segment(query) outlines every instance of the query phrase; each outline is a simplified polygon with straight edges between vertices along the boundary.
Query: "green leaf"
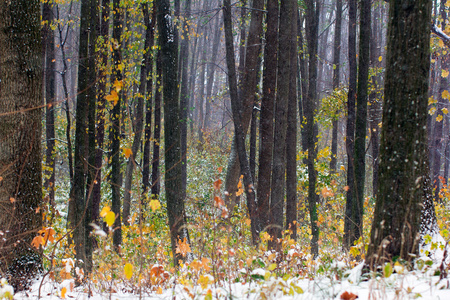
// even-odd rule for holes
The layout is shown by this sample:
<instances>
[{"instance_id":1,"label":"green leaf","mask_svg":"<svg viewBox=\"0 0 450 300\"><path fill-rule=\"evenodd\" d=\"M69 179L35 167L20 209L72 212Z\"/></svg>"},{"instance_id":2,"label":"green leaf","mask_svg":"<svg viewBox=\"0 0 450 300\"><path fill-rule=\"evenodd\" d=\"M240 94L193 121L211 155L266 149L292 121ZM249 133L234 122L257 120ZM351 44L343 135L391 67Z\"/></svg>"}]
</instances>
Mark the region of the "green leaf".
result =
<instances>
[{"instance_id":1,"label":"green leaf","mask_svg":"<svg viewBox=\"0 0 450 300\"><path fill-rule=\"evenodd\" d=\"M384 277L387 278L391 276L393 271L393 268L391 263L386 263L386 265L384 267Z\"/></svg>"}]
</instances>

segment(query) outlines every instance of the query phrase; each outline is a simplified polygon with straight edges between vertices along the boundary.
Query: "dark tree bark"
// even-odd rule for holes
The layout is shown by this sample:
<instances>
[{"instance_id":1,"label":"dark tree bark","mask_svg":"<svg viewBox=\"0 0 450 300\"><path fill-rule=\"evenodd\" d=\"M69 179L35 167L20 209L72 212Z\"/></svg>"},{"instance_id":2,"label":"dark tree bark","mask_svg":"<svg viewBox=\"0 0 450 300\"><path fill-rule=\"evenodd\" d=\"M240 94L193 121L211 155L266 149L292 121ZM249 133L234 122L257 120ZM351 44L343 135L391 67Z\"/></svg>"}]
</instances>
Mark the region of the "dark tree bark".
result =
<instances>
[{"instance_id":1,"label":"dark tree bark","mask_svg":"<svg viewBox=\"0 0 450 300\"><path fill-rule=\"evenodd\" d=\"M96 32L97 4L90 0L84 0L81 4L81 11L79 53L78 84L78 92L76 110L76 123L75 140L74 163L74 178L70 193L69 210L68 220L69 226L73 231L73 241L76 253L77 264L84 269L90 270L90 262L87 256L87 230L86 223L90 221L89 201L86 196L88 171L92 171L88 163L92 163L90 157L94 154L92 151L92 143L89 143L88 130L93 128L89 124L92 114L92 108L95 116L95 104L96 98L95 81L96 83L95 52Z\"/></svg>"},{"instance_id":2,"label":"dark tree bark","mask_svg":"<svg viewBox=\"0 0 450 300\"><path fill-rule=\"evenodd\" d=\"M239 157L240 167L243 174L243 179L244 189L247 199L247 205L251 221L252 242L255 244L259 241L259 226L256 211L255 193L246 152L245 147L245 134L243 128L241 119L243 108L240 103L238 94L233 41L232 30L232 26L231 5L230 0L224 0L223 13L226 49L226 58L228 70L228 79L235 132L235 138L234 142L236 146Z\"/></svg>"},{"instance_id":3,"label":"dark tree bark","mask_svg":"<svg viewBox=\"0 0 450 300\"><path fill-rule=\"evenodd\" d=\"M267 15L266 19L267 29L265 35L263 78L263 93L261 103L260 128L260 140L259 163L257 192L258 198L258 217L261 224L261 230L265 230L269 223L269 209L271 185L272 160L273 148L273 121L275 98L276 85L277 63L278 31L278 15L279 9L277 0L267 0Z\"/></svg>"},{"instance_id":4,"label":"dark tree bark","mask_svg":"<svg viewBox=\"0 0 450 300\"><path fill-rule=\"evenodd\" d=\"M98 73L98 87L97 91L98 95L97 102L97 115L96 142L95 165L95 183L92 190L92 208L91 213L92 221L100 225L100 217L101 187L102 181L103 151L105 132L105 122L106 102L105 97L107 94L107 88L106 84L107 80L107 73L106 71L108 59L108 51L107 46L104 45L99 56L99 65L100 65ZM101 16L99 30L99 34L105 42L109 37L110 0L103 0L101 8Z\"/></svg>"},{"instance_id":5,"label":"dark tree bark","mask_svg":"<svg viewBox=\"0 0 450 300\"><path fill-rule=\"evenodd\" d=\"M181 254L176 252L177 243L181 241L189 242L186 225L185 215L184 200L180 188L182 184L181 167L180 133L178 87L177 68L177 46L174 42L173 37L174 30L173 25L170 21L170 2L167 0L159 0L155 3L158 10L157 20L159 32L162 57L162 67L164 102L164 116L165 174L165 188L172 249L174 264L178 265L180 260L184 259Z\"/></svg>"},{"instance_id":6,"label":"dark tree bark","mask_svg":"<svg viewBox=\"0 0 450 300\"><path fill-rule=\"evenodd\" d=\"M354 199L355 186L354 175L354 149L355 127L355 104L356 100L357 78L356 42L357 10L357 4L356 0L349 0L349 16L348 39L349 74L349 87L347 105L347 121L346 138L345 142L347 154L347 189L344 225L344 237L343 244L344 248L349 249L353 244L354 239L355 227L352 221L352 210Z\"/></svg>"},{"instance_id":7,"label":"dark tree bark","mask_svg":"<svg viewBox=\"0 0 450 300\"><path fill-rule=\"evenodd\" d=\"M182 187L183 199L186 199L187 177L187 134L188 114L190 93L189 90L189 78L188 74L189 58L189 38L190 18L191 0L185 1L184 12L185 12L183 26L183 38L180 44L180 82L181 80L180 89L180 129L182 164Z\"/></svg>"},{"instance_id":8,"label":"dark tree bark","mask_svg":"<svg viewBox=\"0 0 450 300\"><path fill-rule=\"evenodd\" d=\"M277 83L274 126L274 138L272 168L272 182L270 208L269 216L270 220L269 230L268 231L272 238L269 244L269 248L281 251L281 245L278 241L282 236L284 214L283 213L284 205L286 170L286 148L287 122L289 98L290 68L290 58L292 23L294 19L293 16L293 0L285 0L280 2L280 14L279 29Z\"/></svg>"},{"instance_id":9,"label":"dark tree bark","mask_svg":"<svg viewBox=\"0 0 450 300\"><path fill-rule=\"evenodd\" d=\"M155 96L154 100L155 104L154 109L154 117L153 140L154 138L153 147L152 172L151 175L151 194L153 198L158 198L160 193L160 172L159 168L160 162L161 122L161 108L162 96L161 92L162 76L162 62L161 51L158 51L156 61L156 77Z\"/></svg>"},{"instance_id":10,"label":"dark tree bark","mask_svg":"<svg viewBox=\"0 0 450 300\"><path fill-rule=\"evenodd\" d=\"M378 125L381 121L381 107L380 90L381 80L380 75L376 74L372 76L371 81L373 88L369 96L370 105L368 113L369 113L370 138L370 142L372 158L372 193L374 197L376 196L378 179L379 147L379 127ZM380 25L381 25L380 16L380 7L376 7L374 10L374 18L372 24L372 29L370 46L371 66L377 70L382 66L378 58L381 56L380 45L381 42L378 37L381 30Z\"/></svg>"},{"instance_id":11,"label":"dark tree bark","mask_svg":"<svg viewBox=\"0 0 450 300\"><path fill-rule=\"evenodd\" d=\"M354 229L350 237L350 246L362 235L363 225L363 212L365 184L365 168L367 113L368 91L369 65L370 63L370 52L371 10L371 0L361 0L359 52L358 77L357 96L355 130L355 137L354 160L355 187L354 196L351 219Z\"/></svg>"},{"instance_id":12,"label":"dark tree bark","mask_svg":"<svg viewBox=\"0 0 450 300\"><path fill-rule=\"evenodd\" d=\"M121 218L121 192L122 182L120 144L121 122L121 108L122 104L121 97L123 93L120 93L118 101L114 105L110 113L111 125L109 134L109 138L111 143L110 158L111 172L110 176L111 196L111 209L115 214L116 219L113 225L113 245L115 250L119 252L122 241ZM116 44L113 48L113 59L114 67L111 79L112 83L118 82L122 82L122 73L119 68L122 59L121 54L121 46L119 43L123 29L123 15L122 8L120 8L120 0L113 0L113 28L112 37ZM119 93L120 89L116 92Z\"/></svg>"},{"instance_id":13,"label":"dark tree bark","mask_svg":"<svg viewBox=\"0 0 450 300\"><path fill-rule=\"evenodd\" d=\"M45 174L44 187L47 192L49 206L53 211L53 206L55 203L55 124L55 109L56 103L55 99L56 95L55 88L55 50L54 33L51 26L54 21L53 5L46 1L43 5L43 10L42 17L44 24L42 29L43 39L43 45L45 66L44 73L44 95L46 106L45 117L46 115L46 150L45 159L46 169Z\"/></svg>"},{"instance_id":14,"label":"dark tree bark","mask_svg":"<svg viewBox=\"0 0 450 300\"><path fill-rule=\"evenodd\" d=\"M371 235L366 262L366 268L372 269L395 257L410 262L418 252L419 231L422 202L426 199L424 191L428 169L428 155L426 127L430 60L429 54L431 11L431 1L422 0L414 1L390 0L386 62L385 94L383 112L383 125L381 133L380 170L379 184Z\"/></svg>"},{"instance_id":15,"label":"dark tree bark","mask_svg":"<svg viewBox=\"0 0 450 300\"><path fill-rule=\"evenodd\" d=\"M314 116L316 107L317 71L317 58L318 36L318 25L320 9L319 1L309 0L306 3L306 10L307 36L309 60L308 83L308 89L304 104L304 114L306 119L305 132L306 143L308 154L307 158L308 178L308 205L310 216L312 238L311 241L311 252L314 256L318 256L318 247L319 229L317 223L318 217L316 204L317 200L316 187L317 176L314 164L317 152L316 146L317 138L317 125L314 121Z\"/></svg>"},{"instance_id":16,"label":"dark tree bark","mask_svg":"<svg viewBox=\"0 0 450 300\"><path fill-rule=\"evenodd\" d=\"M16 292L25 289L30 285L31 281L42 269L41 257L30 245L33 238L42 225L42 198L41 117L43 70L43 60L41 36L40 0L0 1L0 76L1 80L0 101L0 164L2 182L0 186L0 200L2 204L0 210L0 228L4 234L0 243L0 269Z\"/></svg>"},{"instance_id":17,"label":"dark tree bark","mask_svg":"<svg viewBox=\"0 0 450 300\"><path fill-rule=\"evenodd\" d=\"M298 63L297 37L295 33L297 32L297 27L298 5L294 0L293 5L291 25L290 50L289 98L288 103L286 146L286 229L290 230L292 239L297 240L297 123L297 85Z\"/></svg>"},{"instance_id":18,"label":"dark tree bark","mask_svg":"<svg viewBox=\"0 0 450 300\"><path fill-rule=\"evenodd\" d=\"M340 82L340 64L341 44L342 10L342 0L336 0L336 17L334 34L333 61L334 70L333 71L333 75L332 86L333 90L338 89ZM331 172L336 172L337 158L338 135L338 131L339 119L334 119L332 126L332 138L331 155L330 168Z\"/></svg>"},{"instance_id":19,"label":"dark tree bark","mask_svg":"<svg viewBox=\"0 0 450 300\"><path fill-rule=\"evenodd\" d=\"M257 84L257 74L258 58L260 51L259 45L261 40L264 2L263 0L254 0L252 4L250 27L247 39L245 59L245 65L242 83L240 85L239 94L242 99L242 105L241 120L244 137L246 136L251 118L251 114L254 102ZM243 172L240 168L239 155L237 149L237 145L233 143L228 163L226 179L225 180L225 191L229 192L225 196L225 201L230 210L234 206L236 197L234 196L237 188L239 177Z\"/></svg>"}]
</instances>

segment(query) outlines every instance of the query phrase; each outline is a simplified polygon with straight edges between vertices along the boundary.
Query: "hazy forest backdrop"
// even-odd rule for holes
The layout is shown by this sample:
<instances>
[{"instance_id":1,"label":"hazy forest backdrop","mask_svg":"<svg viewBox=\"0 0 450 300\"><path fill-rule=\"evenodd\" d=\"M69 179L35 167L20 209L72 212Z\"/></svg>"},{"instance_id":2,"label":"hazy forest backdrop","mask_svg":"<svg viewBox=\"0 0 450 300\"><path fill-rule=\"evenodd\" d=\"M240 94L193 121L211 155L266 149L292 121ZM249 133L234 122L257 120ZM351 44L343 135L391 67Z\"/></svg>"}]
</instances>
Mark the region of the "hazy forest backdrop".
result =
<instances>
[{"instance_id":1,"label":"hazy forest backdrop","mask_svg":"<svg viewBox=\"0 0 450 300\"><path fill-rule=\"evenodd\" d=\"M363 273L389 277L393 266L412 270L420 249L445 249L434 237L439 236L444 242L450 238L449 190L450 156L449 80L450 64L450 1L310 0L222 0L16 0L0 2L0 236L0 270L17 291L28 288L37 272L57 283L68 281L104 292L163 293L178 281L184 288L185 297L222 297L208 287L280 278L271 289L261 289L261 297L269 297L277 291L292 295L305 292L291 278L333 277L338 281L348 276L344 273L365 260ZM63 299L67 290L56 291ZM439 271L446 275L446 266Z\"/></svg>"}]
</instances>

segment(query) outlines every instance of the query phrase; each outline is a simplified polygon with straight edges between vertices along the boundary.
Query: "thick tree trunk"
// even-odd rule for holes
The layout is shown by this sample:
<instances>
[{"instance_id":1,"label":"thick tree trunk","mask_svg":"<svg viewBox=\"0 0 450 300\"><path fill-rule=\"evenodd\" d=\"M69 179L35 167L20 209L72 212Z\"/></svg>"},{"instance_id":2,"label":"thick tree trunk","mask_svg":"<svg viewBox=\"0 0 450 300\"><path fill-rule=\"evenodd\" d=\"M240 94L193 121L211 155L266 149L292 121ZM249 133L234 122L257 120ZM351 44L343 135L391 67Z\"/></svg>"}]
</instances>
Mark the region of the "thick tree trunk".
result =
<instances>
[{"instance_id":1,"label":"thick tree trunk","mask_svg":"<svg viewBox=\"0 0 450 300\"><path fill-rule=\"evenodd\" d=\"M269 248L281 251L281 244L277 241L282 237L283 223L283 217L286 176L286 145L288 106L289 102L290 62L291 37L293 17L293 0L283 0L280 4L280 12L278 54L277 87L275 110L273 155L272 166L272 184L269 219L270 218L269 232L272 238L269 244Z\"/></svg>"},{"instance_id":2,"label":"thick tree trunk","mask_svg":"<svg viewBox=\"0 0 450 300\"><path fill-rule=\"evenodd\" d=\"M0 165L2 181L0 187L0 200L2 204L0 211L0 228L4 234L0 242L0 271L8 277L9 282L17 292L28 287L34 277L42 268L41 256L28 246L42 225L42 210L38 210L42 205L41 126L41 115L43 72L43 67L41 36L40 1L35 0L0 1L0 76L1 80L0 97L0 133L2 137L0 141Z\"/></svg>"},{"instance_id":3,"label":"thick tree trunk","mask_svg":"<svg viewBox=\"0 0 450 300\"><path fill-rule=\"evenodd\" d=\"M181 254L176 252L178 242L189 242L186 225L185 215L184 200L180 188L182 184L181 169L181 148L180 133L178 87L178 82L177 46L174 42L173 38L174 30L173 25L170 21L170 2L167 0L157 0L156 5L158 9L158 17L157 17L162 57L162 67L164 102L164 134L165 156L165 187L167 206L167 210L171 240L172 251L175 265L178 265L180 260L186 259Z\"/></svg>"},{"instance_id":4,"label":"thick tree trunk","mask_svg":"<svg viewBox=\"0 0 450 300\"><path fill-rule=\"evenodd\" d=\"M357 101L355 127L354 169L355 173L355 188L351 219L354 227L354 231L351 235L350 244L351 245L362 236L363 226L363 212L365 184L365 168L366 146L367 111L368 93L368 86L370 54L371 8L371 0L361 0L361 7L360 35L359 44L359 58L357 96Z\"/></svg>"},{"instance_id":5,"label":"thick tree trunk","mask_svg":"<svg viewBox=\"0 0 450 300\"><path fill-rule=\"evenodd\" d=\"M261 102L260 129L260 140L259 163L257 192L258 198L258 217L261 224L261 230L265 230L269 223L269 209L271 185L272 160L273 150L273 121L275 98L276 85L277 63L278 31L278 0L268 0L267 5L267 16L266 20L267 28L265 38L263 77L263 94Z\"/></svg>"},{"instance_id":6,"label":"thick tree trunk","mask_svg":"<svg viewBox=\"0 0 450 300\"><path fill-rule=\"evenodd\" d=\"M429 53L431 12L431 2L426 0L411 1L397 0L391 0L390 5L386 62L385 94L383 112L383 125L381 134L380 161L379 169L380 173L377 198L366 263L367 268L372 269L387 262L391 262L394 257L410 262L418 254L421 207L427 197L424 192L424 186L428 172L428 153L426 128L430 61Z\"/></svg>"}]
</instances>

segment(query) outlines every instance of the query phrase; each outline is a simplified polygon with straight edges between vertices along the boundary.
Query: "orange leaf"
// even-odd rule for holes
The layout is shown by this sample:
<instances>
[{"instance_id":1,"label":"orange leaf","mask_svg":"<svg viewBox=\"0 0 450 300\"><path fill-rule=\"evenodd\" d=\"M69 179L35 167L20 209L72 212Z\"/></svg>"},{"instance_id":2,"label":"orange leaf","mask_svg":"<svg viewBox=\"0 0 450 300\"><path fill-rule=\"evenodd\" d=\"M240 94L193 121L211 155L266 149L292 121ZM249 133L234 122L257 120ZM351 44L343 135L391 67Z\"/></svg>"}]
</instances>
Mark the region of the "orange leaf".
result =
<instances>
[{"instance_id":1,"label":"orange leaf","mask_svg":"<svg viewBox=\"0 0 450 300\"><path fill-rule=\"evenodd\" d=\"M214 189L216 190L220 190L220 188L222 184L222 180L220 179L219 179L215 181L214 184Z\"/></svg>"},{"instance_id":2,"label":"orange leaf","mask_svg":"<svg viewBox=\"0 0 450 300\"><path fill-rule=\"evenodd\" d=\"M348 187L350 186L346 186L345 185L344 190L348 192L350 188Z\"/></svg>"},{"instance_id":3,"label":"orange leaf","mask_svg":"<svg viewBox=\"0 0 450 300\"><path fill-rule=\"evenodd\" d=\"M31 245L37 249L39 249L40 245L43 245L44 244L44 240L42 236L40 235L38 235L34 237L31 243Z\"/></svg>"},{"instance_id":4,"label":"orange leaf","mask_svg":"<svg viewBox=\"0 0 450 300\"><path fill-rule=\"evenodd\" d=\"M358 298L358 296L357 295L350 292L345 291L342 295L341 293L340 299L345 300L353 300Z\"/></svg>"},{"instance_id":5,"label":"orange leaf","mask_svg":"<svg viewBox=\"0 0 450 300\"><path fill-rule=\"evenodd\" d=\"M131 155L132 154L132 150L129 148L125 148L123 151L124 156L128 159Z\"/></svg>"},{"instance_id":6,"label":"orange leaf","mask_svg":"<svg viewBox=\"0 0 450 300\"><path fill-rule=\"evenodd\" d=\"M183 257L187 255L187 253L191 252L190 246L185 237L182 242L180 239L177 244L176 251L176 253L180 253Z\"/></svg>"},{"instance_id":7,"label":"orange leaf","mask_svg":"<svg viewBox=\"0 0 450 300\"><path fill-rule=\"evenodd\" d=\"M218 196L215 196L214 199L214 206L217 207L221 207L221 206L225 205L225 204L222 198Z\"/></svg>"},{"instance_id":8,"label":"orange leaf","mask_svg":"<svg viewBox=\"0 0 450 300\"><path fill-rule=\"evenodd\" d=\"M119 98L118 94L117 94L116 90L112 90L110 95L105 96L105 99L108 101L113 102L114 107L116 105L117 105Z\"/></svg>"}]
</instances>

